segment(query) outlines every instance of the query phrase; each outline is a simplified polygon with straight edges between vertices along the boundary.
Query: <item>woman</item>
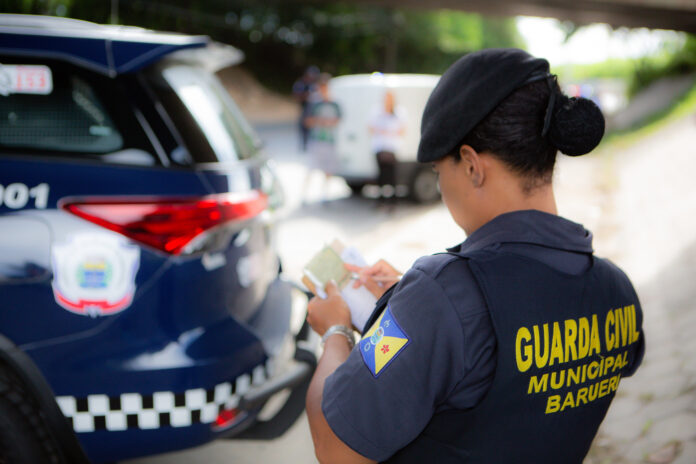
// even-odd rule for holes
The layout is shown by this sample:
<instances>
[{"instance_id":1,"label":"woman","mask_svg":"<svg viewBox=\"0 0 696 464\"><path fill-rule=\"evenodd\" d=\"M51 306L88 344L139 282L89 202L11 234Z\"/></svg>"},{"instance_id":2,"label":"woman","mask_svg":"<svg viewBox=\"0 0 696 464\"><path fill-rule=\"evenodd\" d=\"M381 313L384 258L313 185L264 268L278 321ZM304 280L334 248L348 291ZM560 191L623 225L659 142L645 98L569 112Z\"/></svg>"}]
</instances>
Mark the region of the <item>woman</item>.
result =
<instances>
[{"instance_id":1,"label":"woman","mask_svg":"<svg viewBox=\"0 0 696 464\"><path fill-rule=\"evenodd\" d=\"M469 54L450 67L432 93L424 111L418 161L431 163L438 175L443 200L453 218L469 238L446 253L420 258L398 283L382 294L356 348L345 326L350 326L349 311L333 285L327 288L328 299L310 301L308 320L326 343L307 396L307 411L316 453L321 462L365 463L370 462L582 463L621 378L632 374L640 363L644 349L640 304L629 280L616 266L592 254L592 235L581 226L558 216L552 186L552 173L557 150L574 157L591 151L603 136L604 122L600 110L588 100L567 98L561 92L546 62L517 49L494 49ZM383 291L378 279L399 274L383 262L360 272L363 283L377 295Z\"/></svg>"}]
</instances>

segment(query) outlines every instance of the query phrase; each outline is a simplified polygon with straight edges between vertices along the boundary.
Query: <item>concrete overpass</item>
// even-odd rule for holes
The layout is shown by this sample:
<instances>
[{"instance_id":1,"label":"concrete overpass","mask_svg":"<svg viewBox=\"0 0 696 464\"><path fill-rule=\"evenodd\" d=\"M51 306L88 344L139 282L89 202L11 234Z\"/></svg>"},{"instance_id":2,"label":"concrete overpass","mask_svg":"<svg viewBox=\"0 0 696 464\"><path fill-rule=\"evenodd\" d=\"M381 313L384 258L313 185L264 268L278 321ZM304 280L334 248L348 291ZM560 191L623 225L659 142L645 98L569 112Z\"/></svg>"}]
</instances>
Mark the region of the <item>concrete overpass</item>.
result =
<instances>
[{"instance_id":1,"label":"concrete overpass","mask_svg":"<svg viewBox=\"0 0 696 464\"><path fill-rule=\"evenodd\" d=\"M427 0L356 0L366 3L394 6L403 6L426 9L442 8L462 10L493 15L521 15L549 17L572 21L578 24L586 24L596 22L608 23L614 26L642 27L679 30L696 34L696 0Z\"/></svg>"}]
</instances>

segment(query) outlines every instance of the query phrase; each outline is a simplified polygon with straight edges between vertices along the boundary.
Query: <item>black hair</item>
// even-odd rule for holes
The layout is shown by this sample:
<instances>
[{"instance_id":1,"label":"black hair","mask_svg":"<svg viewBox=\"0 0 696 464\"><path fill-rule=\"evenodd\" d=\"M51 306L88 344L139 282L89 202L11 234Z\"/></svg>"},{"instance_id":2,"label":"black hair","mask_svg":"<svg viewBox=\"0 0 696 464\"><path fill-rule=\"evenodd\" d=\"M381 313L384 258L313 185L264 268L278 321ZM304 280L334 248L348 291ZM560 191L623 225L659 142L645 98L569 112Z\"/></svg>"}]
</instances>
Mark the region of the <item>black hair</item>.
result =
<instances>
[{"instance_id":1,"label":"black hair","mask_svg":"<svg viewBox=\"0 0 696 464\"><path fill-rule=\"evenodd\" d=\"M597 146L604 133L604 118L598 107L592 101L582 98L569 98L562 93L555 79L543 79L523 86L508 96L466 135L458 145L454 154L455 160L459 160L459 146L466 144L478 152L487 152L504 162L509 168L525 178L524 189L528 191L551 181L557 150L574 157L590 152ZM551 111L545 128L547 111ZM551 92L555 93L550 105Z\"/></svg>"}]
</instances>

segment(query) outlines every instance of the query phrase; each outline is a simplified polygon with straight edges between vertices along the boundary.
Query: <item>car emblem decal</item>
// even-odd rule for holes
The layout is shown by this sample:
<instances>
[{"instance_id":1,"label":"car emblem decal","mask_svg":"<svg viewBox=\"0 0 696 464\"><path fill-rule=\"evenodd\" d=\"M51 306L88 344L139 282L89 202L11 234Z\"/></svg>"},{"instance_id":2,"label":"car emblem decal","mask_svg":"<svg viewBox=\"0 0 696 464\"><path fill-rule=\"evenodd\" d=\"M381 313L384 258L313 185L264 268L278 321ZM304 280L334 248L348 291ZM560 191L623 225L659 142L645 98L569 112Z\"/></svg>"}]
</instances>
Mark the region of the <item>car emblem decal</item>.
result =
<instances>
[{"instance_id":1,"label":"car emblem decal","mask_svg":"<svg viewBox=\"0 0 696 464\"><path fill-rule=\"evenodd\" d=\"M52 286L56 302L62 307L73 313L95 317L115 314L130 306L135 292L135 277L139 268L140 250L137 246L132 245L124 238L107 234L86 233L76 235L66 243L55 245L52 250L53 266L53 274Z\"/></svg>"}]
</instances>

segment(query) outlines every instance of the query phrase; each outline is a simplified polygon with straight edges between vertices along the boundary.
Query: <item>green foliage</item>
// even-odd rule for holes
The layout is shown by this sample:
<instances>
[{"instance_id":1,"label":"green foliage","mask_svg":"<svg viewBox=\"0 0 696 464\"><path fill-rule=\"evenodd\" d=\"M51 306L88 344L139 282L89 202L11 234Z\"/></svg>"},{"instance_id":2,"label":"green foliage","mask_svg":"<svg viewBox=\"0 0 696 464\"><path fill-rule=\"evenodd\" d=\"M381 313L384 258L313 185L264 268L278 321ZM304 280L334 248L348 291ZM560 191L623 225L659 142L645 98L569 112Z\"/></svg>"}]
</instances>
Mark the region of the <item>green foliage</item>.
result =
<instances>
[{"instance_id":1,"label":"green foliage","mask_svg":"<svg viewBox=\"0 0 696 464\"><path fill-rule=\"evenodd\" d=\"M617 78L625 80L628 84L628 95L632 96L662 77L674 76L696 72L696 35L687 35L686 40L682 46L642 58L612 59L599 63L579 65L567 65L556 67L551 71L557 74L562 82L581 81L596 78Z\"/></svg>"},{"instance_id":2,"label":"green foliage","mask_svg":"<svg viewBox=\"0 0 696 464\"><path fill-rule=\"evenodd\" d=\"M612 58L601 63L564 65L552 68L552 72L558 75L561 82L570 82L583 81L596 78L618 78L629 82L635 72L636 64L636 60Z\"/></svg>"},{"instance_id":3,"label":"green foliage","mask_svg":"<svg viewBox=\"0 0 696 464\"><path fill-rule=\"evenodd\" d=\"M632 80L630 84L629 91L632 95L636 93L662 77L684 74L696 71L696 36L690 34L681 49L663 54L649 59L639 60Z\"/></svg>"},{"instance_id":4,"label":"green foliage","mask_svg":"<svg viewBox=\"0 0 696 464\"><path fill-rule=\"evenodd\" d=\"M478 16L465 14L458 12L444 11L442 12L432 13L427 17L420 15L425 21L433 25L434 32L437 43L437 47L441 50L448 53L464 53L473 49L478 45L482 43L483 30L482 29L482 22ZM418 18L414 18L410 21L415 25Z\"/></svg>"},{"instance_id":5,"label":"green foliage","mask_svg":"<svg viewBox=\"0 0 696 464\"><path fill-rule=\"evenodd\" d=\"M308 65L313 64L333 74L342 74L379 71L400 72L440 73L462 54L485 47L520 46L522 42L512 19L490 18L458 11L408 9L337 3L267 0L263 3L249 0L119 0L119 23L156 29L208 35L217 40L235 45L246 53L246 65L267 85L286 91L291 83ZM111 2L87 0L0 0L2 11L38 14L58 14L103 23L110 21Z\"/></svg>"}]
</instances>

